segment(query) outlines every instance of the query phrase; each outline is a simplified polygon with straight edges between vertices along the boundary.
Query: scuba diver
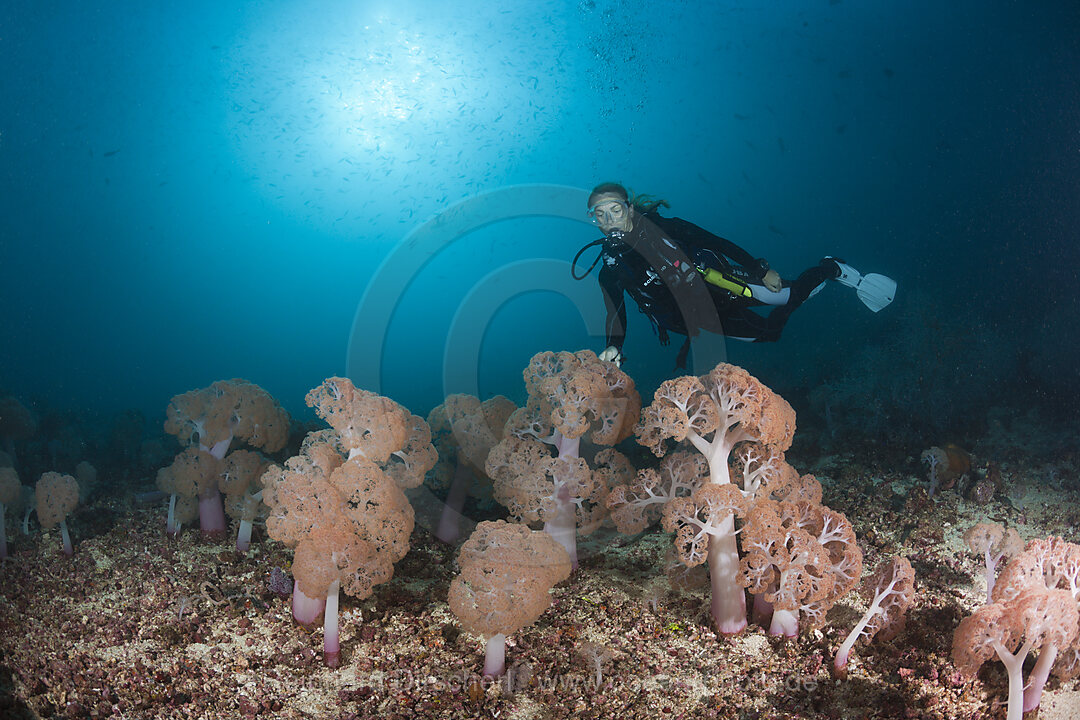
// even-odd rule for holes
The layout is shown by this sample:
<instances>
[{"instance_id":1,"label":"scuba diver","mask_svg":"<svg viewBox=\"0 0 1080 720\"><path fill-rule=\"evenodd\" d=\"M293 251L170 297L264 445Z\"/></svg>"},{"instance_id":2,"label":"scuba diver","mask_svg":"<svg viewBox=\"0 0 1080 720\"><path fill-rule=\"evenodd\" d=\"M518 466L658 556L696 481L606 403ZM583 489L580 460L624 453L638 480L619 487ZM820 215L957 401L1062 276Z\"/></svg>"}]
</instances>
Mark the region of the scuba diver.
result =
<instances>
[{"instance_id":1,"label":"scuba diver","mask_svg":"<svg viewBox=\"0 0 1080 720\"><path fill-rule=\"evenodd\" d=\"M860 300L876 313L890 303L895 295L896 282L880 274L863 275L839 259L826 257L791 281L783 280L764 258L755 258L740 246L679 218L660 217L658 207L669 207L666 202L639 195L632 198L621 184L604 182L593 189L588 198L588 213L606 236L583 247L574 258L573 277L583 280L601 260L599 279L607 311L606 346L599 358L621 364L626 327L626 295L630 296L654 326L662 346L669 344L669 332L687 335L677 357L677 368L684 368L692 337L703 331L752 342L776 342L792 312L832 280L855 289ZM591 266L579 276L575 265L586 248L601 244L602 250ZM752 308L772 306L767 316L755 312Z\"/></svg>"}]
</instances>

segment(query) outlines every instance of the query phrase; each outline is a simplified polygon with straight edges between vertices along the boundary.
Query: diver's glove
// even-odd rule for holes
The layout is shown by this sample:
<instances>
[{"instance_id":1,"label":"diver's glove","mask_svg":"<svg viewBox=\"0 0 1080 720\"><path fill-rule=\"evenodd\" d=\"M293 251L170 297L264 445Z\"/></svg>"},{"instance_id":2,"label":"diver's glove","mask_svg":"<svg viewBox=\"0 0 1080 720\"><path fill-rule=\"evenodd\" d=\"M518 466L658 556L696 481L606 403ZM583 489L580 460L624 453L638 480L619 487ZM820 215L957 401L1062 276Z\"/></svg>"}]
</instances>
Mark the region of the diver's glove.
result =
<instances>
[{"instance_id":1,"label":"diver's glove","mask_svg":"<svg viewBox=\"0 0 1080 720\"><path fill-rule=\"evenodd\" d=\"M761 278L760 282L769 290L773 292L778 292L783 288L781 276L776 271L771 269L768 261L764 258L758 258L755 262L755 267L749 268L757 277Z\"/></svg>"},{"instance_id":2,"label":"diver's glove","mask_svg":"<svg viewBox=\"0 0 1080 720\"><path fill-rule=\"evenodd\" d=\"M623 359L621 352L616 346L608 346L599 354L598 358L602 361L606 361L614 363L617 367L621 367L621 363Z\"/></svg>"},{"instance_id":3,"label":"diver's glove","mask_svg":"<svg viewBox=\"0 0 1080 720\"><path fill-rule=\"evenodd\" d=\"M769 290L773 292L779 292L783 286L781 276L774 270L770 269L762 276L762 284Z\"/></svg>"}]
</instances>

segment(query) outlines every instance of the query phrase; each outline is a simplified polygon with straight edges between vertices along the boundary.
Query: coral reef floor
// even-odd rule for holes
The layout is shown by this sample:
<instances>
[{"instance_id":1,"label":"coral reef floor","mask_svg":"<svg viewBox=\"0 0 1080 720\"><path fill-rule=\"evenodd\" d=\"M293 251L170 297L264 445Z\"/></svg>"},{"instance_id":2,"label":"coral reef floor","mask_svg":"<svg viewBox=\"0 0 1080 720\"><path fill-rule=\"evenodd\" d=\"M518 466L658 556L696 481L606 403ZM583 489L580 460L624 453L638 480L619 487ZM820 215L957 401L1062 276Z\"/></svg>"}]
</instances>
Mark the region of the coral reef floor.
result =
<instances>
[{"instance_id":1,"label":"coral reef floor","mask_svg":"<svg viewBox=\"0 0 1080 720\"><path fill-rule=\"evenodd\" d=\"M918 594L903 632L891 641L857 646L845 680L830 677L831 656L864 608L854 593L835 605L824 628L790 640L773 638L754 625L738 637L718 637L709 625L707 588L691 577L664 574L670 538L657 528L628 539L606 528L583 540L581 568L553 590L553 606L537 623L509 638L506 678L482 679L483 642L460 629L444 601L456 567L456 548L439 542L418 521L410 551L391 580L364 601L342 598L342 667L328 670L321 662L321 630L307 631L292 622L288 598L272 592L268 579L274 567L288 570L291 552L257 530L251 552L239 556L228 541L207 543L191 530L172 541L165 536L162 507L137 505L132 494L101 498L72 517L75 557L61 555L58 533L11 534L11 556L0 568L0 717L7 718L446 718L840 718L918 718L950 720L1003 717L1007 678L1000 663L986 663L976 679L959 677L950 658L952 631L985 594L980 560L966 549L960 535L975 522L988 519L1014 526L1025 540L1057 534L1077 543L1080 517L1075 456L1055 457L1054 484L1042 482L1047 459L1014 449L997 453L1002 487L987 504L978 504L951 488L929 499L916 457L875 463L870 450L791 461L821 479L827 504L847 514L855 525L868 571L886 557L903 553L914 564ZM1080 718L1076 684L1051 682L1038 715L1042 718Z\"/></svg>"}]
</instances>

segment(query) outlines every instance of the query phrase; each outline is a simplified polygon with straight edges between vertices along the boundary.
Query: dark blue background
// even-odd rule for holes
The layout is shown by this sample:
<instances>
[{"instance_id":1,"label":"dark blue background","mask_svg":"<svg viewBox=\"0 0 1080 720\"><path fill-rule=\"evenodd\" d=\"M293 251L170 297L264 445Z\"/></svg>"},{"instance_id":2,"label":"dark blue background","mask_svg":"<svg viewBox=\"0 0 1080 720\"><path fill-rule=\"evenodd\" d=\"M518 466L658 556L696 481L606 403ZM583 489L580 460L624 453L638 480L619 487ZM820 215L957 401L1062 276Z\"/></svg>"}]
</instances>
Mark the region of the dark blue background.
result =
<instances>
[{"instance_id":1,"label":"dark blue background","mask_svg":"<svg viewBox=\"0 0 1080 720\"><path fill-rule=\"evenodd\" d=\"M994 392L993 382L1024 376L1051 394L1076 388L1078 229L1080 225L1080 5L1074 2L657 2L621 0L468 3L468 11L441 2L54 2L9 0L0 13L0 387L32 404L108 411L132 406L159 415L172 395L227 377L244 377L265 387L296 413L308 388L346 369L349 352L382 352L391 362L380 389L421 413L442 400L443 338L464 296L491 272L537 258L568 259L597 233L578 221L543 217L502 221L451 239L453 247L432 257L401 298L386 338L350 338L358 304L378 265L420 224L478 194L531 183L556 183L584 189L609 178L668 199L671 211L736 241L790 277L828 253L899 280L895 305L874 316L844 288L832 287L797 313L779 345L730 347L730 357L776 387L817 387L869 366L924 361L937 386ZM602 303L595 287L594 305L582 308L553 290L528 292L472 319L486 328L475 362L480 391L522 397L520 369L537 350L604 347L592 328ZM659 349L646 321L632 310L627 368L647 391L671 371L676 347Z\"/></svg>"}]
</instances>

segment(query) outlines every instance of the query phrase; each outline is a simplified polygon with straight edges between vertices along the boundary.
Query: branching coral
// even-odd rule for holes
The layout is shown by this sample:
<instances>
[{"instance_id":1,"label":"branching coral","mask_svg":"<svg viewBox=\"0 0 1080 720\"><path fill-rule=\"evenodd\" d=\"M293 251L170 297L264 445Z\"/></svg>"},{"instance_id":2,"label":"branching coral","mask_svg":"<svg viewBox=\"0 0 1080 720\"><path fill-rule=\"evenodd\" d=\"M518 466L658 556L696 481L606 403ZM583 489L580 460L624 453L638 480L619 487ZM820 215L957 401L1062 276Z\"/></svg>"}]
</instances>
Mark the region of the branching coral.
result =
<instances>
[{"instance_id":1,"label":"branching coral","mask_svg":"<svg viewBox=\"0 0 1080 720\"><path fill-rule=\"evenodd\" d=\"M903 557L894 557L881 563L875 571L862 582L862 594L869 603L869 607L840 646L834 659L833 674L838 677L845 676L847 663L854 645L861 639L868 643L877 635L886 640L895 637L903 628L908 608L914 600L914 571L907 559Z\"/></svg>"},{"instance_id":2,"label":"branching coral","mask_svg":"<svg viewBox=\"0 0 1080 720\"><path fill-rule=\"evenodd\" d=\"M785 461L783 453L791 444L795 425L794 410L782 399L741 368L721 363L704 377L679 377L662 384L637 425L638 442L664 458L659 470L641 469L636 477L615 486L606 500L620 532L638 533L662 515L664 529L675 534L674 552L681 568L707 567L712 589L711 615L719 633L739 633L747 624L744 587L754 597L754 621L768 625L772 634L790 636L823 623L826 611L860 580L862 556L847 518L823 505L821 486L812 475L801 475ZM690 444L697 452L681 449L668 455L673 442Z\"/></svg>"},{"instance_id":3,"label":"branching coral","mask_svg":"<svg viewBox=\"0 0 1080 720\"><path fill-rule=\"evenodd\" d=\"M670 532L676 532L680 557L689 567L708 561L712 588L712 617L721 633L739 633L746 625L745 597L738 580L739 558L734 519L747 513L747 500L742 489L731 483L730 455L737 445L749 441L759 443L766 457L782 452L790 446L795 428L795 415L789 404L741 368L721 362L705 377L686 376L667 381L656 390L653 403L643 410L636 431L638 441L659 457L667 453L667 440L687 441L702 454L709 467L709 481L696 489L690 497L676 498L664 507L664 527Z\"/></svg>"},{"instance_id":4,"label":"branching coral","mask_svg":"<svg viewBox=\"0 0 1080 720\"><path fill-rule=\"evenodd\" d=\"M708 468L705 459L698 453L677 451L662 458L659 469L643 468L634 475L613 486L606 501L612 519L620 533L633 534L641 532L659 521L667 504L677 498L690 496L699 487L708 480Z\"/></svg>"},{"instance_id":5,"label":"branching coral","mask_svg":"<svg viewBox=\"0 0 1080 720\"><path fill-rule=\"evenodd\" d=\"M484 468L495 483L495 498L522 522L544 522L544 529L566 548L573 566L577 567L576 532L588 532L600 524L606 511L607 473L595 478L587 462L581 457L580 444L583 440L602 445L612 445L629 436L639 415L640 400L632 380L612 363L600 361L592 351L545 353L534 355L523 375L529 395L527 405L514 413L507 422L506 436L490 453ZM610 456L603 461L611 464Z\"/></svg>"},{"instance_id":6,"label":"branching coral","mask_svg":"<svg viewBox=\"0 0 1080 720\"><path fill-rule=\"evenodd\" d=\"M978 523L964 532L963 538L968 547L983 558L987 602L991 602L996 578L996 569L1002 560L1015 556L1023 550L1023 542L1014 528L1005 528L998 523Z\"/></svg>"},{"instance_id":7,"label":"branching coral","mask_svg":"<svg viewBox=\"0 0 1080 720\"><path fill-rule=\"evenodd\" d=\"M973 676L984 662L996 656L1006 666L1009 682L1007 720L1020 720L1023 713L1039 706L1043 687L1051 672L1064 679L1080 674L1080 546L1053 537L1043 540L1032 540L1021 554L1010 561L995 583L992 600L961 621L953 636L953 661L962 674ZM1038 650L1038 657L1025 688L1022 675L1024 663L1030 652Z\"/></svg>"},{"instance_id":8,"label":"branching coral","mask_svg":"<svg viewBox=\"0 0 1080 720\"><path fill-rule=\"evenodd\" d=\"M863 555L856 545L854 531L844 515L807 499L780 502L759 498L749 509L741 532L744 554L740 562L739 581L754 595L756 619L763 622L768 615L770 621L769 634L795 637L802 627L814 628L822 625L829 608L859 582Z\"/></svg>"}]
</instances>

